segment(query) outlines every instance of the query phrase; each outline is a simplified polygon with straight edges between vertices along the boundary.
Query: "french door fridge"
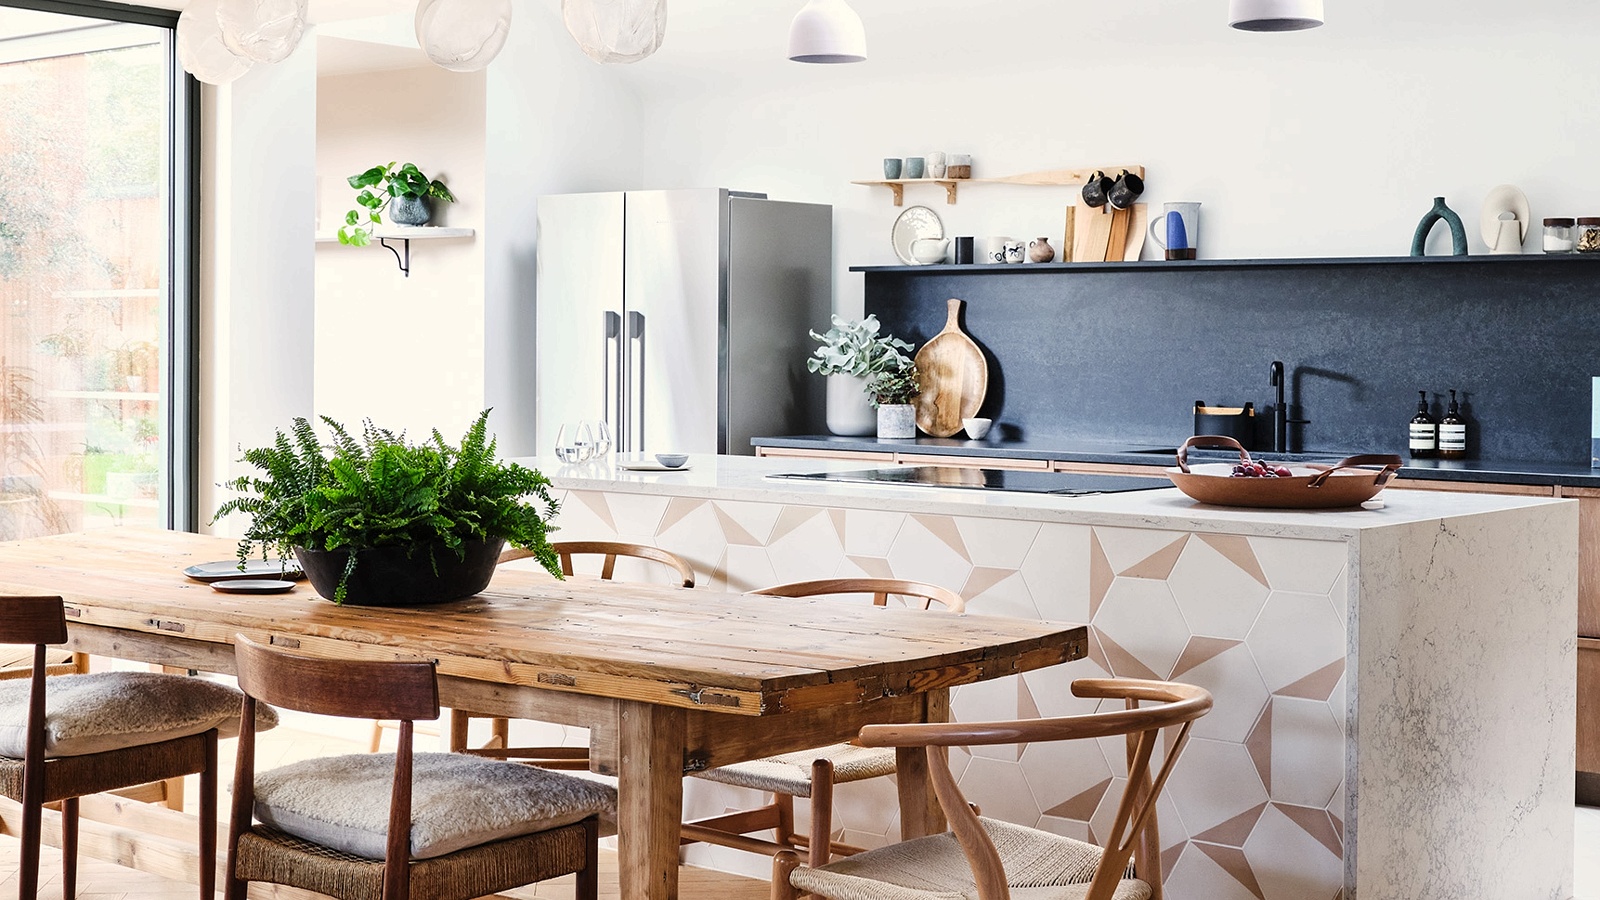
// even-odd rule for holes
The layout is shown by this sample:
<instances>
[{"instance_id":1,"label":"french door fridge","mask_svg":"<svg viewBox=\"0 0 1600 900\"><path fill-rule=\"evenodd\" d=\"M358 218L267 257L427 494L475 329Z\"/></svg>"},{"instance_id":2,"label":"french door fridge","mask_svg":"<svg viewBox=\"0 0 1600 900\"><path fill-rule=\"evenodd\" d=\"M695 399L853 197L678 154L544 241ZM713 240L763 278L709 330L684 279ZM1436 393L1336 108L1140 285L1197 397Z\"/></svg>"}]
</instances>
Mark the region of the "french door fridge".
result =
<instances>
[{"instance_id":1,"label":"french door fridge","mask_svg":"<svg viewBox=\"0 0 1600 900\"><path fill-rule=\"evenodd\" d=\"M813 345L807 330L826 330L832 306L832 212L828 205L781 202L719 189L551 195L539 200L536 290L536 421L539 453L551 453L560 425L603 420L610 424L617 449L624 452L751 453L750 437L817 432L824 428L823 379L806 373L804 362Z\"/></svg>"}]
</instances>

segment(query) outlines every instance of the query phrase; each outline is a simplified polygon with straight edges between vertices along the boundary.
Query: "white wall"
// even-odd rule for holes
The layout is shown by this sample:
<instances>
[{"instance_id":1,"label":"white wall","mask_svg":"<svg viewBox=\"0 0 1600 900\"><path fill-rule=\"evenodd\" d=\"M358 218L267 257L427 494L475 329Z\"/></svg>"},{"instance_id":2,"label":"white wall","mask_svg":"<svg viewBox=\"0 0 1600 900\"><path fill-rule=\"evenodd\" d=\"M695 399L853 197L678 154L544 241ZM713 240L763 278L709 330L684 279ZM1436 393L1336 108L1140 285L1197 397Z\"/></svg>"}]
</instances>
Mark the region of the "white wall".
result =
<instances>
[{"instance_id":1,"label":"white wall","mask_svg":"<svg viewBox=\"0 0 1600 900\"><path fill-rule=\"evenodd\" d=\"M881 158L941 150L973 153L979 177L1070 166L1142 163L1149 168L1148 201L1203 201L1202 257L1403 256L1433 196L1444 195L1467 223L1475 252L1486 252L1476 224L1483 196L1497 183L1513 182L1529 194L1534 216L1600 214L1600 180L1588 177L1585 149L1600 144L1600 126L1583 79L1600 26L1600 4L1347 0L1329 4L1329 25L1311 32L1254 36L1226 28L1223 1L1133 3L1110 8L1078 2L1009 5L992 18L941 0L922 4L856 3L868 26L871 59L856 66L805 66L783 62L779 40L761 41L759 61L741 58L742 71L716 74L687 67L633 73L644 99L644 180L654 188L715 184L836 205L837 306L859 311L863 276L846 272L850 265L896 263L888 237L897 213L886 189L851 186L849 180L879 177ZM1050 236L1058 248L1072 189L970 186L951 207L938 187L908 188L906 205L925 204L942 216L947 234ZM1431 248L1448 252L1448 239L1438 230ZM1538 248L1537 225L1527 246Z\"/></svg>"},{"instance_id":2,"label":"white wall","mask_svg":"<svg viewBox=\"0 0 1600 900\"><path fill-rule=\"evenodd\" d=\"M412 241L410 277L403 276L393 255L375 242L366 249L319 242L316 253L316 412L355 427L363 417L421 440L435 427L450 440L461 436L484 405L483 222L488 201L484 171L485 78L482 73L454 73L431 66L318 79L316 165L322 233L336 231L357 195L345 178L390 161L414 162L427 176L445 181L459 202L434 204L432 224L472 228L478 233L473 239Z\"/></svg>"},{"instance_id":3,"label":"white wall","mask_svg":"<svg viewBox=\"0 0 1600 900\"><path fill-rule=\"evenodd\" d=\"M540 452L534 441L534 356L535 214L539 195L634 188L648 183L640 174L640 107L632 89L618 79L614 70L596 65L581 54L554 13L543 4L519 4L508 44L488 70L486 173L493 192L485 217L485 403L496 408L491 420L504 456L531 455Z\"/></svg>"},{"instance_id":4,"label":"white wall","mask_svg":"<svg viewBox=\"0 0 1600 900\"><path fill-rule=\"evenodd\" d=\"M314 131L315 54L309 40L283 63L258 67L227 87L207 89L203 95L201 333L201 436L199 510L202 527L222 500L215 484L251 469L238 463L241 449L269 444L275 428L287 428L292 417L312 414L313 356L313 305Z\"/></svg>"}]
</instances>

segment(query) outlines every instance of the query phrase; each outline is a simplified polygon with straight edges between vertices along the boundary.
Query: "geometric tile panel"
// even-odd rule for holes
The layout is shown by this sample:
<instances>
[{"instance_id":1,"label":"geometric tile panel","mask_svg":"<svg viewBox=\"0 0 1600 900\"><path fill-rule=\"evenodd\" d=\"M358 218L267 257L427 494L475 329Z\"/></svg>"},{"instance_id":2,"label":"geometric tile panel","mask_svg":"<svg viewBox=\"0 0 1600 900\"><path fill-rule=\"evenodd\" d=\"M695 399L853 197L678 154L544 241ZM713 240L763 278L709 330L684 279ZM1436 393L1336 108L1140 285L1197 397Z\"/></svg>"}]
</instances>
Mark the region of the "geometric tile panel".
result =
<instances>
[{"instance_id":1,"label":"geometric tile panel","mask_svg":"<svg viewBox=\"0 0 1600 900\"><path fill-rule=\"evenodd\" d=\"M1157 808L1168 897L1216 900L1280 900L1336 897L1342 888L1345 628L1348 549L1341 543L1019 521L569 490L557 522L562 540L619 539L654 544L688 559L703 586L739 591L795 580L860 574L924 580L959 591L972 613L1090 623L1090 657L1077 663L957 688L951 695L955 720L1072 715L1094 711L1098 702L1071 696L1072 679L1114 675L1185 680L1208 688L1216 703L1199 724ZM987 815L1083 839L1105 839L1127 772L1121 739L952 751L951 767L964 791ZM835 838L864 847L882 846L899 838L897 799L892 778L839 786L835 798ZM686 791L686 814L707 815L751 806L753 792L690 778ZM757 856L700 844L685 848L686 860L765 878L768 866ZM567 743L582 743L582 729L564 729ZM795 810L804 828L803 801Z\"/></svg>"}]
</instances>

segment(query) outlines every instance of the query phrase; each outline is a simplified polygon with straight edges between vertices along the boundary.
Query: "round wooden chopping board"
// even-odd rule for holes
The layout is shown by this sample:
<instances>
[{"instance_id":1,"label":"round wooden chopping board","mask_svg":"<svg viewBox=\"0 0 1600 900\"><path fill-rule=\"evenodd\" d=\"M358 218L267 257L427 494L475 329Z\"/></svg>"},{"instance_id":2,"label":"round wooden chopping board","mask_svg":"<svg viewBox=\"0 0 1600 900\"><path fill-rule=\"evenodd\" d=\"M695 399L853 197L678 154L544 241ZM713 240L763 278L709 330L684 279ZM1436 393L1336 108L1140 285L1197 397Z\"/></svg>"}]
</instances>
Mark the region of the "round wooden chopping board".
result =
<instances>
[{"instance_id":1,"label":"round wooden chopping board","mask_svg":"<svg viewBox=\"0 0 1600 900\"><path fill-rule=\"evenodd\" d=\"M943 330L924 345L914 356L922 391L915 402L917 427L934 437L950 437L963 429L963 419L976 416L982 404L987 387L987 363L981 350L960 328L958 319L963 301L953 298L948 301L948 318Z\"/></svg>"}]
</instances>

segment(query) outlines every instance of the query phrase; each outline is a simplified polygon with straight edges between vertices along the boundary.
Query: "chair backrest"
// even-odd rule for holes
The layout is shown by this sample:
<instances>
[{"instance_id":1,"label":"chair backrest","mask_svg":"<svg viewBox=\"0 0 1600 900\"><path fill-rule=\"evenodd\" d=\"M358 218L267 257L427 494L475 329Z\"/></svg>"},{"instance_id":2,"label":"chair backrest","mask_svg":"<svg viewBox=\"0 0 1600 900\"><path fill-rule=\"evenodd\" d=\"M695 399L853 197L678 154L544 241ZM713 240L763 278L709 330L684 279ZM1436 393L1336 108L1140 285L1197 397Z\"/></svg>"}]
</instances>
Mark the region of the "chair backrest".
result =
<instances>
[{"instance_id":1,"label":"chair backrest","mask_svg":"<svg viewBox=\"0 0 1600 900\"><path fill-rule=\"evenodd\" d=\"M251 641L243 635L235 635L235 657L239 686L245 697L242 706L230 841L230 859L235 850L240 832L249 829L254 802L254 759L256 707L258 700L302 712L344 717L400 720L400 733L390 807L383 893L386 899L409 896L409 859L412 786L414 719L434 719L440 715L435 664L425 661L371 661L310 658Z\"/></svg>"},{"instance_id":2,"label":"chair backrest","mask_svg":"<svg viewBox=\"0 0 1600 900\"><path fill-rule=\"evenodd\" d=\"M748 593L770 596L797 598L841 594L872 594L875 606L886 606L889 595L920 599L922 609L930 609L932 602L937 602L953 613L962 613L965 609L965 600L955 592L937 585L915 581L889 578L853 577L802 581L762 588Z\"/></svg>"},{"instance_id":3,"label":"chair backrest","mask_svg":"<svg viewBox=\"0 0 1600 900\"><path fill-rule=\"evenodd\" d=\"M929 757L930 777L937 797L973 871L980 900L995 900L1009 896L998 852L956 784L948 765L947 747L1044 742L1126 735L1128 750L1128 780L1086 900L1110 900L1135 851L1137 874L1160 894L1160 861L1155 839L1155 808L1157 799L1188 739L1192 723L1212 709L1211 693L1196 686L1172 682L1113 678L1075 680L1071 688L1077 697L1124 700L1125 709L1069 717L982 723L942 723L865 726L856 742L867 747L925 747ZM1151 756L1164 730L1175 729L1158 771L1151 773ZM1141 708L1141 701L1158 704Z\"/></svg>"},{"instance_id":4,"label":"chair backrest","mask_svg":"<svg viewBox=\"0 0 1600 900\"><path fill-rule=\"evenodd\" d=\"M44 770L47 666L46 645L66 643L67 634L63 599L59 596L9 596L0 599L0 642L34 645L25 742L22 798L25 806L33 805L41 798L44 787Z\"/></svg>"},{"instance_id":5,"label":"chair backrest","mask_svg":"<svg viewBox=\"0 0 1600 900\"><path fill-rule=\"evenodd\" d=\"M574 576L572 557L586 555L604 555L600 578L612 581L617 557L637 558L662 564L672 569L683 587L690 588L696 586L694 569L681 557L656 547L632 543L607 541L569 541L551 543L558 556L563 574ZM507 548L499 557L498 562L506 562L531 556L531 552L517 548Z\"/></svg>"}]
</instances>

